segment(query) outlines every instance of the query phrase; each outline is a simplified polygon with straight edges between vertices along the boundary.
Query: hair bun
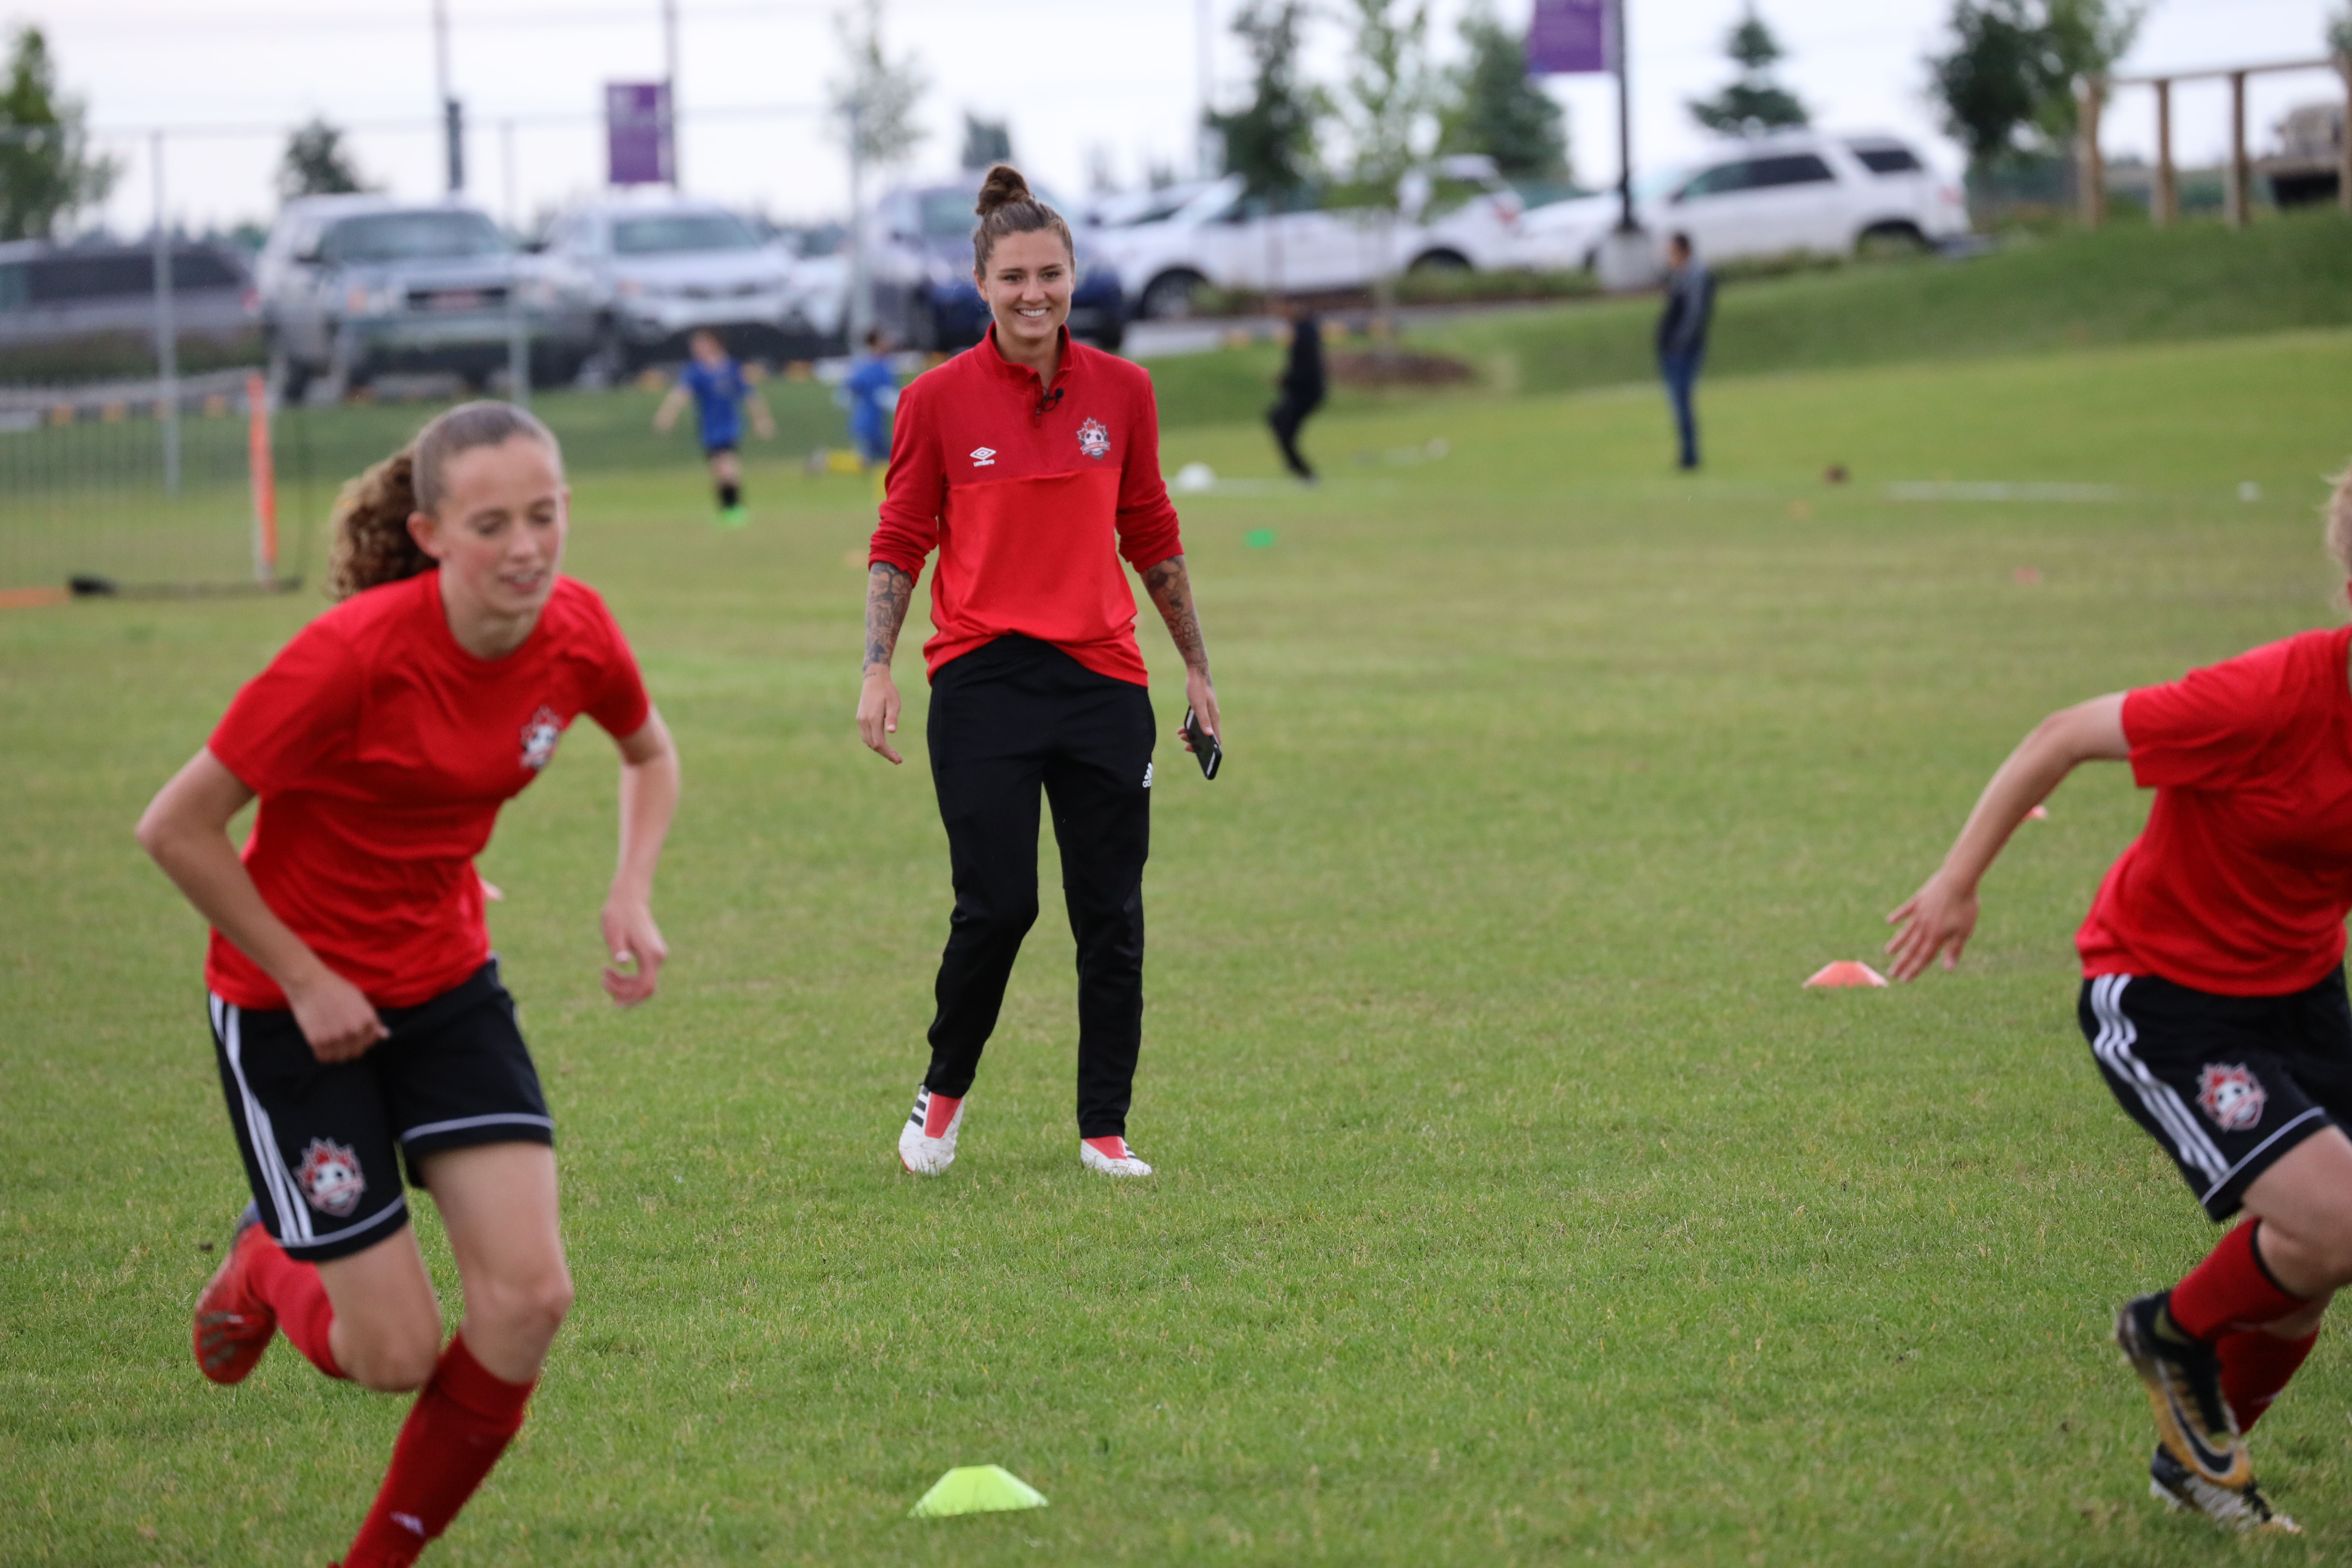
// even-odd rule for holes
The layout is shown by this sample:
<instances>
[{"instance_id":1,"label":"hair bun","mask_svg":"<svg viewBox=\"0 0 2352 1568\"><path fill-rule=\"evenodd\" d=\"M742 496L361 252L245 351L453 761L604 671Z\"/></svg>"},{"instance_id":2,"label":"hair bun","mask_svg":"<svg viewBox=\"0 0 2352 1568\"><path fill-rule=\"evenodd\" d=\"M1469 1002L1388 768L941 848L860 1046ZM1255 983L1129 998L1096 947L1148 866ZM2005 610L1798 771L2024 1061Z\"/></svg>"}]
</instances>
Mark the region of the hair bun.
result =
<instances>
[{"instance_id":1,"label":"hair bun","mask_svg":"<svg viewBox=\"0 0 2352 1568\"><path fill-rule=\"evenodd\" d=\"M980 191L975 209L977 215L985 218L1006 205L1017 203L1033 203L1035 199L1021 173L1010 164L997 163L990 168Z\"/></svg>"}]
</instances>

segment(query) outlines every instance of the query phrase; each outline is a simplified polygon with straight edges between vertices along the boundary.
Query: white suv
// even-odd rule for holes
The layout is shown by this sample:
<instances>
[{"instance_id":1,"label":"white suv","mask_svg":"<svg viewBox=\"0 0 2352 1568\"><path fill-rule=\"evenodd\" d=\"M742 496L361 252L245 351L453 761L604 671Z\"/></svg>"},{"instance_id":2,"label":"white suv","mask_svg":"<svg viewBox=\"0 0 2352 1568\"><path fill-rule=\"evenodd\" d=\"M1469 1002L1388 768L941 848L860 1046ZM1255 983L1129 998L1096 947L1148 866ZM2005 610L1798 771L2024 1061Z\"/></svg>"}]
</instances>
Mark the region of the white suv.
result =
<instances>
[{"instance_id":1,"label":"white suv","mask_svg":"<svg viewBox=\"0 0 2352 1568\"><path fill-rule=\"evenodd\" d=\"M1132 315L1150 320L1189 315L1195 292L1205 285L1230 290L1314 292L1363 289L1386 268L1491 268L1515 264L1519 199L1485 157L1451 157L1409 174L1399 186L1400 213L1385 222L1376 211L1325 208L1306 190L1295 203L1282 204L1247 195L1240 175L1219 178L1171 210L1164 202L1125 218L1111 214L1094 237L1098 252L1118 272Z\"/></svg>"},{"instance_id":2,"label":"white suv","mask_svg":"<svg viewBox=\"0 0 2352 1568\"><path fill-rule=\"evenodd\" d=\"M1883 133L1832 134L1803 131L1769 133L1725 143L1706 157L1652 174L1634 182L1636 218L1653 235L1686 232L1703 260L1802 252L1848 256L1873 240L1925 247L1938 244L1969 231L1964 198L1956 184L1931 170L1909 145ZM1619 197L1612 193L1534 208L1517 224L1517 264L1542 271L1591 267L1600 240L1619 219Z\"/></svg>"},{"instance_id":3,"label":"white suv","mask_svg":"<svg viewBox=\"0 0 2352 1568\"><path fill-rule=\"evenodd\" d=\"M662 192L597 200L567 210L551 224L542 241L547 275L567 301L593 314L595 333L591 368L604 378L615 377L652 360L684 358L686 336L697 330L714 330L740 357L802 357L817 329L803 318L790 260L768 245L741 216L721 205Z\"/></svg>"}]
</instances>

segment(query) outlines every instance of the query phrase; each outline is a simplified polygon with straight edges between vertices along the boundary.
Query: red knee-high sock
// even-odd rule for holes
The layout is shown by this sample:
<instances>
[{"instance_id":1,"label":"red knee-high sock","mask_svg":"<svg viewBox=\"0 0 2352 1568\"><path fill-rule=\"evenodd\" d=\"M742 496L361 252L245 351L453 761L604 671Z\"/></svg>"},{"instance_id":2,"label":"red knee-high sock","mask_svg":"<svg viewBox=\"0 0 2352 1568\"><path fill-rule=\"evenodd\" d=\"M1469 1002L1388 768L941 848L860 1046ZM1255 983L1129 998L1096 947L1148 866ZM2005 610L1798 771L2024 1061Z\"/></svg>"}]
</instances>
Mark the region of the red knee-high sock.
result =
<instances>
[{"instance_id":1,"label":"red knee-high sock","mask_svg":"<svg viewBox=\"0 0 2352 1568\"><path fill-rule=\"evenodd\" d=\"M344 1568L408 1568L429 1541L439 1536L485 1479L523 1422L525 1406L535 1384L507 1384L482 1368L459 1336L453 1337L430 1383L419 1396L396 1441L386 1478L344 1562Z\"/></svg>"},{"instance_id":2,"label":"red knee-high sock","mask_svg":"<svg viewBox=\"0 0 2352 1568\"><path fill-rule=\"evenodd\" d=\"M315 1265L293 1259L265 1234L257 1232L258 1239L251 1244L245 1267L255 1291L276 1315L280 1330L301 1354L327 1376L341 1379L346 1375L334 1358L329 1341L334 1312Z\"/></svg>"},{"instance_id":3,"label":"red knee-high sock","mask_svg":"<svg viewBox=\"0 0 2352 1568\"><path fill-rule=\"evenodd\" d=\"M2283 1339L2263 1331L2240 1331L2224 1336L2217 1345L2223 1393L2242 1433L2249 1432L2287 1384L2316 1342L2316 1329L2298 1339Z\"/></svg>"},{"instance_id":4,"label":"red knee-high sock","mask_svg":"<svg viewBox=\"0 0 2352 1568\"><path fill-rule=\"evenodd\" d=\"M2284 1317L2308 1305L2308 1301L2284 1289L2267 1271L2257 1248L2258 1219L2235 1227L2170 1292L2168 1310L2174 1324L2191 1337L2210 1343L2231 1332L2257 1328Z\"/></svg>"}]
</instances>

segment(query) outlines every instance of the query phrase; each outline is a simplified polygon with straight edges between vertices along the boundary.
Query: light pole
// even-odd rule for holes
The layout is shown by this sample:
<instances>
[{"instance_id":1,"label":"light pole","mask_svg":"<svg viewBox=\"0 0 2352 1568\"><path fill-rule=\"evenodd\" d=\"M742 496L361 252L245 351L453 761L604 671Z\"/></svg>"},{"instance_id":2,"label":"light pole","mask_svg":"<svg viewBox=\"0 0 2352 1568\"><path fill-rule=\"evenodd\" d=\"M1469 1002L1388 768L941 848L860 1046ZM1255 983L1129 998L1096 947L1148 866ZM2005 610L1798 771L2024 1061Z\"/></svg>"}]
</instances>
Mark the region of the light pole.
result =
<instances>
[{"instance_id":1,"label":"light pole","mask_svg":"<svg viewBox=\"0 0 2352 1568\"><path fill-rule=\"evenodd\" d=\"M453 196L462 192L465 186L462 110L452 89L449 32L446 0L434 0L436 80L445 124L446 190Z\"/></svg>"},{"instance_id":2,"label":"light pole","mask_svg":"<svg viewBox=\"0 0 2352 1568\"><path fill-rule=\"evenodd\" d=\"M668 182L674 191L680 188L680 169L677 134L677 102L678 26L677 0L663 0L663 18L665 50L665 93L661 135Z\"/></svg>"}]
</instances>

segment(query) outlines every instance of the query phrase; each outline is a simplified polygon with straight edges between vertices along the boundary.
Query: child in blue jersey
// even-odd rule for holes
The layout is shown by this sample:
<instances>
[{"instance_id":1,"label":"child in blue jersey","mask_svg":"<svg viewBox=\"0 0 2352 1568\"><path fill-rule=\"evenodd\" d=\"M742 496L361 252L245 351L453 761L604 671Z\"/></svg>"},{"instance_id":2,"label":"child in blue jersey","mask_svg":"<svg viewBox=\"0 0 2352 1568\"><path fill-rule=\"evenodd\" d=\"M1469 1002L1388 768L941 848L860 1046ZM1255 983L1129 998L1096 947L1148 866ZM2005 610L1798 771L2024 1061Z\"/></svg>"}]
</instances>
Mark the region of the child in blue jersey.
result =
<instances>
[{"instance_id":1,"label":"child in blue jersey","mask_svg":"<svg viewBox=\"0 0 2352 1568\"><path fill-rule=\"evenodd\" d=\"M848 411L849 436L862 464L869 468L887 462L890 445L890 414L898 401L898 384L886 355L887 335L880 328L872 328L865 336L866 353L856 359L839 388L838 399Z\"/></svg>"},{"instance_id":2,"label":"child in blue jersey","mask_svg":"<svg viewBox=\"0 0 2352 1568\"><path fill-rule=\"evenodd\" d=\"M737 450L741 441L742 412L748 405L755 431L762 440L774 436L774 423L761 394L751 386L716 333L704 330L694 332L688 342L692 357L656 414L656 431L667 434L689 401L696 406L699 436L717 492L721 527L742 527L748 515L741 500L740 467Z\"/></svg>"}]
</instances>

